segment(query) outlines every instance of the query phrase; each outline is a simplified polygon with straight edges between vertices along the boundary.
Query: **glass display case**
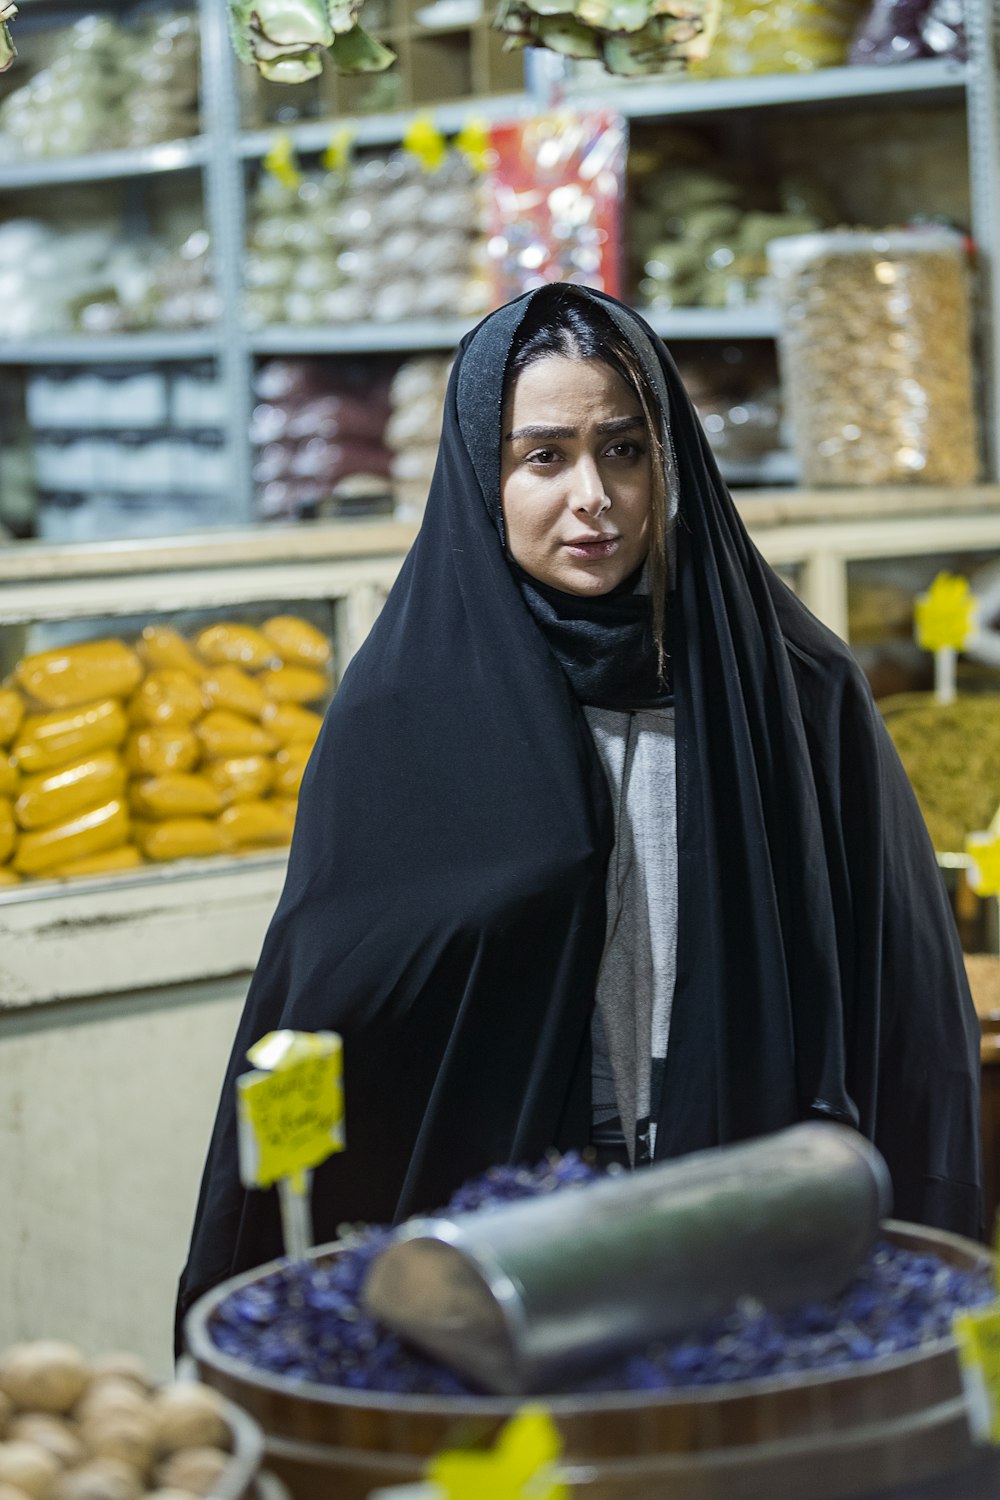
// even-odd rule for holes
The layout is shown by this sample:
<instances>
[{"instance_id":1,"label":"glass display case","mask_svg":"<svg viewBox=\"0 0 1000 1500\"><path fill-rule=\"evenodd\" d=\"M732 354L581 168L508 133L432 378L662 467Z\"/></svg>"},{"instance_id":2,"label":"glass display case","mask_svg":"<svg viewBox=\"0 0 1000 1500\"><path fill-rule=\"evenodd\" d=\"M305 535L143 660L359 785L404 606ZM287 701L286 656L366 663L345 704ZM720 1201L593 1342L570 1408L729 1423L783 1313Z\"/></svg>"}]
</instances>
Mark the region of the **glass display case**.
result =
<instances>
[{"instance_id":1,"label":"glass display case","mask_svg":"<svg viewBox=\"0 0 1000 1500\"><path fill-rule=\"evenodd\" d=\"M414 533L409 525L368 522L264 534L250 532L113 547L22 547L0 554L0 930L0 977L8 1004L137 990L250 971L280 889L302 771L339 677L376 616ZM107 942L108 922L128 941Z\"/></svg>"}]
</instances>

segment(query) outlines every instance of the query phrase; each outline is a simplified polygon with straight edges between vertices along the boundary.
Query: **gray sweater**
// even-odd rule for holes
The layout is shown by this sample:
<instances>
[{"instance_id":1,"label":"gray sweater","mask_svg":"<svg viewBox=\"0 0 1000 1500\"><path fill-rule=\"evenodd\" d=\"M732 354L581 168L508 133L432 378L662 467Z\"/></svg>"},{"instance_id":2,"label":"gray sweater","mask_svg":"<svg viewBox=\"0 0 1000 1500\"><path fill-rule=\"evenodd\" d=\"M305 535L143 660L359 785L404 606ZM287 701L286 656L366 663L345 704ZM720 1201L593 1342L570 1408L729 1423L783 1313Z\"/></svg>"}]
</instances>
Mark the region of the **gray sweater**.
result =
<instances>
[{"instance_id":1,"label":"gray sweater","mask_svg":"<svg viewBox=\"0 0 1000 1500\"><path fill-rule=\"evenodd\" d=\"M607 926L592 1026L594 1123L601 1124L619 1114L631 1161L649 1159L655 1145L655 1124L665 1063L676 970L677 872L676 767L673 707L627 713L589 707L583 709L609 782L614 809L615 843L607 872Z\"/></svg>"}]
</instances>

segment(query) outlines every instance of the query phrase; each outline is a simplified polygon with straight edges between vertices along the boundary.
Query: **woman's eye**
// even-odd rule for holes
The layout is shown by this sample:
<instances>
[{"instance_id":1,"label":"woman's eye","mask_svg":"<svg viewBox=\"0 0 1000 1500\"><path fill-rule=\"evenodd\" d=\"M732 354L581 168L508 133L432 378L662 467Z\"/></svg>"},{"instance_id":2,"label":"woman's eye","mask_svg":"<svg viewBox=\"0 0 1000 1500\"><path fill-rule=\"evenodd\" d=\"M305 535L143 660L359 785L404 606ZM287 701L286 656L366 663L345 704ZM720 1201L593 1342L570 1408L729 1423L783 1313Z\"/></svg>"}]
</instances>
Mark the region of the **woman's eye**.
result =
<instances>
[{"instance_id":1,"label":"woman's eye","mask_svg":"<svg viewBox=\"0 0 1000 1500\"><path fill-rule=\"evenodd\" d=\"M543 448L531 452L528 456L527 462L535 464L548 464L555 461L558 455L554 449Z\"/></svg>"},{"instance_id":2,"label":"woman's eye","mask_svg":"<svg viewBox=\"0 0 1000 1500\"><path fill-rule=\"evenodd\" d=\"M608 456L615 458L633 459L641 455L644 451L640 443L630 440L623 440L612 445L608 450Z\"/></svg>"}]
</instances>

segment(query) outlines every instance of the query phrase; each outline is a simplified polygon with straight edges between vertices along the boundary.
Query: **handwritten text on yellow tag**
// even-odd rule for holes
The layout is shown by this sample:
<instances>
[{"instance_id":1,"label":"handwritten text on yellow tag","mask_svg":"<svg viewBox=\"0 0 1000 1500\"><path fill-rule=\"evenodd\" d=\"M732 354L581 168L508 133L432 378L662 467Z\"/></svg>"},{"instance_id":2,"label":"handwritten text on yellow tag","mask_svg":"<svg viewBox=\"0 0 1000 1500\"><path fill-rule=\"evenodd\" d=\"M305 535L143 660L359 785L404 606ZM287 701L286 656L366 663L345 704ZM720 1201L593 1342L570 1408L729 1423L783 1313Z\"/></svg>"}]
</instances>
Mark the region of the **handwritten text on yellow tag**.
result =
<instances>
[{"instance_id":1,"label":"handwritten text on yellow tag","mask_svg":"<svg viewBox=\"0 0 1000 1500\"><path fill-rule=\"evenodd\" d=\"M923 650L934 651L944 648L962 649L975 632L978 601L970 591L968 579L943 572L937 575L927 593L918 597L915 608L916 641Z\"/></svg>"},{"instance_id":2,"label":"handwritten text on yellow tag","mask_svg":"<svg viewBox=\"0 0 1000 1500\"><path fill-rule=\"evenodd\" d=\"M557 1478L555 1466L561 1452L560 1435L551 1416L543 1407L526 1407L504 1426L493 1449L487 1452L455 1450L445 1451L431 1460L426 1470L426 1477L441 1488L447 1500L568 1500L570 1489Z\"/></svg>"},{"instance_id":3,"label":"handwritten text on yellow tag","mask_svg":"<svg viewBox=\"0 0 1000 1500\"><path fill-rule=\"evenodd\" d=\"M342 1078L342 1044L334 1033L319 1033L306 1039L320 1045L297 1050L271 1072L253 1071L236 1080L240 1137L240 1172L245 1185L262 1188L316 1166L334 1152L344 1149L344 1108Z\"/></svg>"}]
</instances>

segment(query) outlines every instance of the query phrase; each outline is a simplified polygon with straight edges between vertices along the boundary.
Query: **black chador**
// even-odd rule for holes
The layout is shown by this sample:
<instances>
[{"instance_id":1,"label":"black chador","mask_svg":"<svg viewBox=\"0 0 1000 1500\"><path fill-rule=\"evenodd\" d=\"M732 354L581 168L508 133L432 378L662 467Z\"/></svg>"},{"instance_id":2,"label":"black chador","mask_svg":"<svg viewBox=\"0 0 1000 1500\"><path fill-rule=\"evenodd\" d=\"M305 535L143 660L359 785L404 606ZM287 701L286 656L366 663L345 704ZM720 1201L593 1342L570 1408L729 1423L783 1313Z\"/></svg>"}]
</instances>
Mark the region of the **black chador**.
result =
<instances>
[{"instance_id":1,"label":"black chador","mask_svg":"<svg viewBox=\"0 0 1000 1500\"><path fill-rule=\"evenodd\" d=\"M439 458L421 530L374 630L345 673L306 771L285 888L265 941L226 1076L181 1290L181 1309L213 1283L282 1253L276 1194L243 1191L238 1180L233 1086L250 1044L272 1028L334 1029L344 1036L347 1149L315 1172L314 1213L318 1241L333 1239L343 1221L387 1221L441 1205L461 1181L495 1163L538 1160L547 1149L586 1146L591 1126L590 1020L605 935L605 874L614 832L609 792L573 681L548 618L507 559L498 533L500 414L506 354L531 298L568 293L548 287L495 312L464 340L449 387ZM669 644L677 739L677 974L655 1152L662 1157L765 1133L809 1117L851 1122L877 1143L892 1170L896 1216L970 1233L978 1232L978 1031L946 896L914 797L860 671L846 646L816 621L763 561L746 534L667 351L639 317L600 297L665 385L679 496ZM608 614L607 659L621 649L615 613Z\"/></svg>"}]
</instances>

